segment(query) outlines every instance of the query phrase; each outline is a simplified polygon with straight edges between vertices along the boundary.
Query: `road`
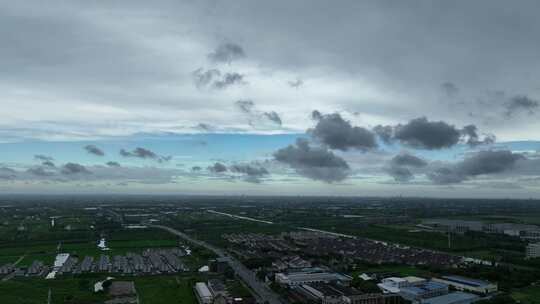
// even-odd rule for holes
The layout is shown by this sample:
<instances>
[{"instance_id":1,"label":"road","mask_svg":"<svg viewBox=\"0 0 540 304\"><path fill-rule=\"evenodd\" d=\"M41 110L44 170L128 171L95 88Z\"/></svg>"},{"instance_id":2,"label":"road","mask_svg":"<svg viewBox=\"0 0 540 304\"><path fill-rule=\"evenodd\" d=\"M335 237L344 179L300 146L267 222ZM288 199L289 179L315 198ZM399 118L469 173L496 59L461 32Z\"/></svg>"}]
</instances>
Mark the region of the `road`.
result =
<instances>
[{"instance_id":1,"label":"road","mask_svg":"<svg viewBox=\"0 0 540 304\"><path fill-rule=\"evenodd\" d=\"M266 302L270 304L282 304L278 295L256 277L255 273L250 270L237 260L234 258L226 254L223 250L203 241L195 239L184 233L170 227L159 225L152 225L151 227L162 229L178 236L194 244L205 248L213 252L218 256L226 259L229 265L244 282L247 286L248 285L255 294L259 302Z\"/></svg>"}]
</instances>

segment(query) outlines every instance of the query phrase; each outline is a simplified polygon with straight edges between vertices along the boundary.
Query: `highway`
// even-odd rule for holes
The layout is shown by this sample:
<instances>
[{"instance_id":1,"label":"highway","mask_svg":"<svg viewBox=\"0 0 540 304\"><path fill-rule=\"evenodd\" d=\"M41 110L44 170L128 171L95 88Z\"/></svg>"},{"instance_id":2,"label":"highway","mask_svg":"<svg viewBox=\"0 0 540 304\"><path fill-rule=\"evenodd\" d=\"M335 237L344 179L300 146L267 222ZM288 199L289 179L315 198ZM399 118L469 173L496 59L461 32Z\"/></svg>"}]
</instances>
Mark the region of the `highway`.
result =
<instances>
[{"instance_id":1,"label":"highway","mask_svg":"<svg viewBox=\"0 0 540 304\"><path fill-rule=\"evenodd\" d=\"M151 227L162 229L178 236L194 244L205 248L213 252L218 256L226 259L230 266L236 273L252 290L257 298L258 302L272 304L282 304L278 295L262 282L258 280L255 274L236 259L226 254L223 250L203 241L195 239L184 233L170 227L159 225L151 225Z\"/></svg>"}]
</instances>

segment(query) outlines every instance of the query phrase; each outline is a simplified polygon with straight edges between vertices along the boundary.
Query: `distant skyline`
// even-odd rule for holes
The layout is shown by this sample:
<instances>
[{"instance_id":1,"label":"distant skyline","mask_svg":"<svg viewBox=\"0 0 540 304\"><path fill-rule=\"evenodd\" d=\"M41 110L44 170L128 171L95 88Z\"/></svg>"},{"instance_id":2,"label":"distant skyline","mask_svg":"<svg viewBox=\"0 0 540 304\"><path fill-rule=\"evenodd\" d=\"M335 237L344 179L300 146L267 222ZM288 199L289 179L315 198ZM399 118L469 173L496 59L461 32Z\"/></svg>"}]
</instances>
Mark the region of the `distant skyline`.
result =
<instances>
[{"instance_id":1,"label":"distant skyline","mask_svg":"<svg viewBox=\"0 0 540 304\"><path fill-rule=\"evenodd\" d=\"M406 2L385 1L178 1L168 0L101 2L97 1L0 1L0 104L0 193L101 193L247 195L307 195L540 198L540 40L540 20L535 16L540 6L536 1L452 1Z\"/></svg>"}]
</instances>

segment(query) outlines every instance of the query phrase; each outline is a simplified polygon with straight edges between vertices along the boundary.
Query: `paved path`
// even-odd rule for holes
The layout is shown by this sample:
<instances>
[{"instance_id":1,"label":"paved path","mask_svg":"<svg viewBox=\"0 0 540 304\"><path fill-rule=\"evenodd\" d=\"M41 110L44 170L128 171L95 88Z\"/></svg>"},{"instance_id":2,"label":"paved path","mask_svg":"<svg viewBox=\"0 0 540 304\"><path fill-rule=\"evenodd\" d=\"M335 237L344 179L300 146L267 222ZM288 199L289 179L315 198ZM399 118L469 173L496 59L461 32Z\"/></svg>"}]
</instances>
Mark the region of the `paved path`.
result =
<instances>
[{"instance_id":1,"label":"paved path","mask_svg":"<svg viewBox=\"0 0 540 304\"><path fill-rule=\"evenodd\" d=\"M270 304L282 304L278 295L256 277L255 273L250 270L234 258L226 254L223 250L205 242L193 238L188 235L170 227L158 225L152 225L151 227L162 229L178 236L192 243L205 248L213 252L219 257L226 258L229 265L244 282L254 291L256 296L260 302L267 302Z\"/></svg>"}]
</instances>

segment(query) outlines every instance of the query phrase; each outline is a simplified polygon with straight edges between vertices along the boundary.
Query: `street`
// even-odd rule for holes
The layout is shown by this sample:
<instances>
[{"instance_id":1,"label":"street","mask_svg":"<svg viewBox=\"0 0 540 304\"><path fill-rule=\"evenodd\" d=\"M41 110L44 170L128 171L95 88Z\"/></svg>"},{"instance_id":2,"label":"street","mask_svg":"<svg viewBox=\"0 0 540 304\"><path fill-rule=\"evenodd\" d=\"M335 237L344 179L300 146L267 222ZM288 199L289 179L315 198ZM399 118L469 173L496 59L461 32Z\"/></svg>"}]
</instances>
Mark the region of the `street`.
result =
<instances>
[{"instance_id":1,"label":"street","mask_svg":"<svg viewBox=\"0 0 540 304\"><path fill-rule=\"evenodd\" d=\"M229 265L244 282L255 292L259 302L266 302L270 304L281 304L281 302L278 295L262 282L258 280L254 272L250 270L237 260L227 254L219 248L200 240L195 239L175 229L166 226L156 225L152 225L151 227L162 229L178 236L194 244L205 248L213 252L218 256L226 259Z\"/></svg>"}]
</instances>

